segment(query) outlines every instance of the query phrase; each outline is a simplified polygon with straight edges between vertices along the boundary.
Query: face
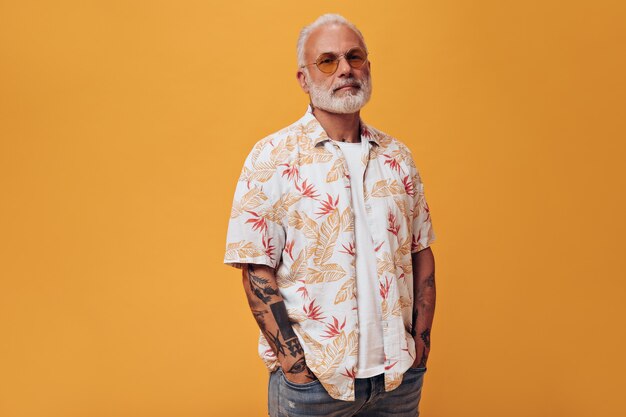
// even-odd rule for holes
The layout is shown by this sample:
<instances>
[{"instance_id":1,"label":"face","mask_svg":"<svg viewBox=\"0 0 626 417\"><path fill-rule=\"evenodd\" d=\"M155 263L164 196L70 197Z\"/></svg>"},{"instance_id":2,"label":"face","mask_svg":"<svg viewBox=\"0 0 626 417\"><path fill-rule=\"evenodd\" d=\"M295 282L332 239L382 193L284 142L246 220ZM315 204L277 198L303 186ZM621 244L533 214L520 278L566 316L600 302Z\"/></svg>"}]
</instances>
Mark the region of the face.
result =
<instances>
[{"instance_id":1,"label":"face","mask_svg":"<svg viewBox=\"0 0 626 417\"><path fill-rule=\"evenodd\" d=\"M343 56L339 61L338 69L332 74L323 73L314 64L298 70L298 79L304 91L309 93L313 106L332 113L348 114L357 112L367 103L371 95L370 62L366 61L364 65L357 69L351 67ZM357 34L345 25L329 24L318 28L310 34L304 47L305 63L312 63L323 53L331 52L338 56L357 46L365 50L365 46Z\"/></svg>"}]
</instances>

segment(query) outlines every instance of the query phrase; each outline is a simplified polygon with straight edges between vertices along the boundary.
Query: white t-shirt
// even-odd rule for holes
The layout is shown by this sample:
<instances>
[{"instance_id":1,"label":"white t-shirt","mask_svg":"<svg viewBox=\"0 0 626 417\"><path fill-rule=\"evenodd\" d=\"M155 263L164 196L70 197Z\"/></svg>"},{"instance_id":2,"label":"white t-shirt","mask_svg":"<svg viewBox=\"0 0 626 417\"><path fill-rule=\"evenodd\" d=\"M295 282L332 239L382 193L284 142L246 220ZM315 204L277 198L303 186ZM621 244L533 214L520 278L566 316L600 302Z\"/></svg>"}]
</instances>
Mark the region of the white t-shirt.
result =
<instances>
[{"instance_id":1,"label":"white t-shirt","mask_svg":"<svg viewBox=\"0 0 626 417\"><path fill-rule=\"evenodd\" d=\"M375 251L370 231L367 224L364 204L363 185L364 169L363 158L368 155L370 145L367 140L356 143L335 141L339 146L345 156L349 170L351 189L352 202L355 218L355 238L357 294L359 339L359 347L356 378L367 378L383 373L385 357L383 346L383 336L381 303L379 295L379 285Z\"/></svg>"}]
</instances>

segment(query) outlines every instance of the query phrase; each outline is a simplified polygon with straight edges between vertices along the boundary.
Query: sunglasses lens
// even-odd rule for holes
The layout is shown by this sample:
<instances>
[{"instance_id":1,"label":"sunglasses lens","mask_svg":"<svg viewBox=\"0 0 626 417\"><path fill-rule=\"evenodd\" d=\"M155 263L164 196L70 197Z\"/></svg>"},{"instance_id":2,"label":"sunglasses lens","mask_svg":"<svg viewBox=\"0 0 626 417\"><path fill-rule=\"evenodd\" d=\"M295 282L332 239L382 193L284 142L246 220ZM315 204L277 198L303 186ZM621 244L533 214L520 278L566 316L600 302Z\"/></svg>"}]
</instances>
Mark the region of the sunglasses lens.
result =
<instances>
[{"instance_id":1,"label":"sunglasses lens","mask_svg":"<svg viewBox=\"0 0 626 417\"><path fill-rule=\"evenodd\" d=\"M323 54L317 59L316 63L319 70L325 73L331 73L335 71L337 67L338 62L337 57L333 54Z\"/></svg>"},{"instance_id":2,"label":"sunglasses lens","mask_svg":"<svg viewBox=\"0 0 626 417\"><path fill-rule=\"evenodd\" d=\"M346 59L351 67L356 68L360 68L364 63L367 57L366 52L359 48L356 48L351 50L346 53Z\"/></svg>"}]
</instances>

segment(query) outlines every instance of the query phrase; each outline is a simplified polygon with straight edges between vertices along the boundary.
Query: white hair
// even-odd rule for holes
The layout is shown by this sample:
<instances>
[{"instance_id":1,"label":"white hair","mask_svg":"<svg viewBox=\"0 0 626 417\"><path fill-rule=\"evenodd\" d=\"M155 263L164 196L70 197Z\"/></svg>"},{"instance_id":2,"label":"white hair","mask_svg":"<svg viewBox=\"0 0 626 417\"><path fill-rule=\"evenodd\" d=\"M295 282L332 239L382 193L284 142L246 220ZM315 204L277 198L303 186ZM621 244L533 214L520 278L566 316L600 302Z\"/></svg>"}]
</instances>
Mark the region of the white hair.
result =
<instances>
[{"instance_id":1,"label":"white hair","mask_svg":"<svg viewBox=\"0 0 626 417\"><path fill-rule=\"evenodd\" d=\"M359 30L355 25L339 14L332 14L328 13L320 16L312 23L302 29L297 42L297 54L298 66L300 67L306 64L304 56L304 46L312 31L322 26L332 24L338 24L346 26L355 32L362 41L366 51L367 49L363 36Z\"/></svg>"}]
</instances>

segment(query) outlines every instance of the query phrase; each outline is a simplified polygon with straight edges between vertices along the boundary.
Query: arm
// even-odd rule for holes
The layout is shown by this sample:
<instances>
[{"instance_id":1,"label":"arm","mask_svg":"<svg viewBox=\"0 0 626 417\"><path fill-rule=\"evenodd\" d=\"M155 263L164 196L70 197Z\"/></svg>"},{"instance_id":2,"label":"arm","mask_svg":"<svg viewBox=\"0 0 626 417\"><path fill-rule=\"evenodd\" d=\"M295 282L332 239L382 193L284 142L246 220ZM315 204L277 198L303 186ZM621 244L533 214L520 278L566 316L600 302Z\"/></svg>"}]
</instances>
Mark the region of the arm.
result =
<instances>
[{"instance_id":1,"label":"arm","mask_svg":"<svg viewBox=\"0 0 626 417\"><path fill-rule=\"evenodd\" d=\"M282 368L286 378L295 383L306 383L317 378L306 365L303 349L290 324L286 307L277 285L274 269L266 265L246 264L242 267L243 277L243 284L250 307L259 327L273 350Z\"/></svg>"},{"instance_id":2,"label":"arm","mask_svg":"<svg viewBox=\"0 0 626 417\"><path fill-rule=\"evenodd\" d=\"M412 254L412 261L414 281L413 329L412 334L415 342L416 352L416 356L413 367L425 367L430 349L430 333L434 316L436 295L435 278L435 270L434 257L431 248L428 247L420 251Z\"/></svg>"}]
</instances>

